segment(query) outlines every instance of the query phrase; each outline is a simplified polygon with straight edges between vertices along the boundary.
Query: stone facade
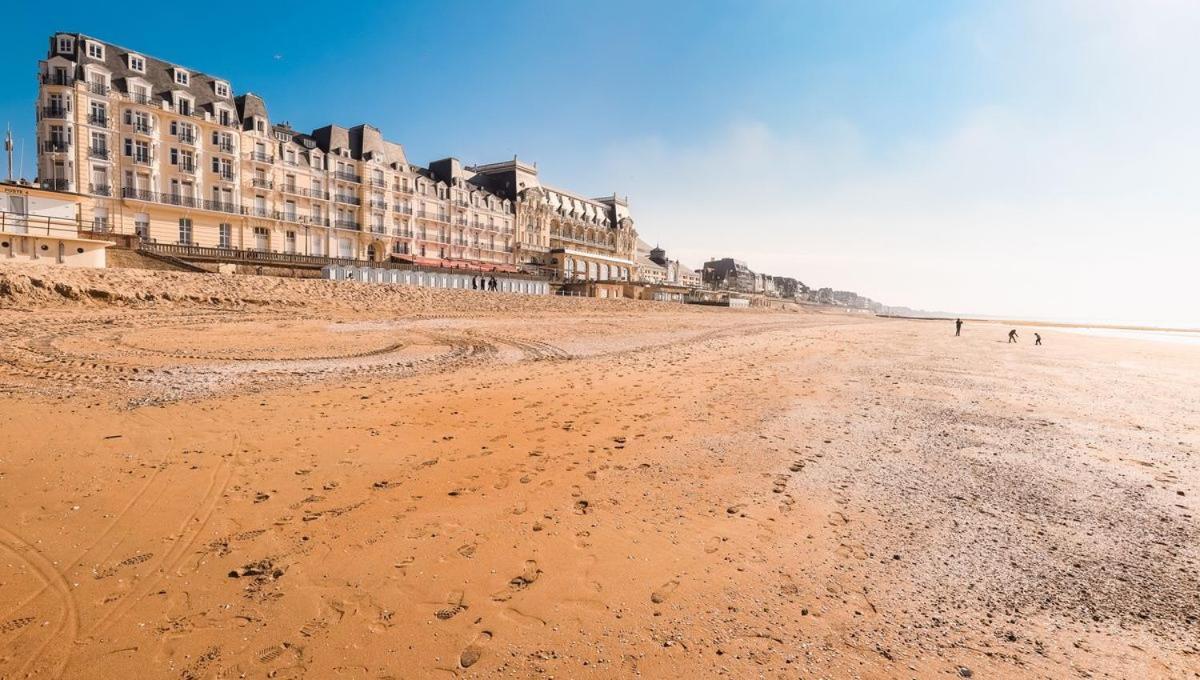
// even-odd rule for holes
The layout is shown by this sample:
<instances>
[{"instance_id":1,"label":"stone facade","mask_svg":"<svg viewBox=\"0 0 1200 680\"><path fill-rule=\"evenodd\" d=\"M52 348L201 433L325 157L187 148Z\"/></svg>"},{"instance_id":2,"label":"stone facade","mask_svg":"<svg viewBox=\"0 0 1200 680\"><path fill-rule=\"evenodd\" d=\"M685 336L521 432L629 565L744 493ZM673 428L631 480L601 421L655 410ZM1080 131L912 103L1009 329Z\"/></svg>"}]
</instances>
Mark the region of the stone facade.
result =
<instances>
[{"instance_id":1,"label":"stone facade","mask_svg":"<svg viewBox=\"0 0 1200 680\"><path fill-rule=\"evenodd\" d=\"M372 261L395 260L428 266L453 266L503 270L530 269L567 279L624 281L634 277L636 233L626 200L615 196L591 199L540 183L536 167L515 160L467 169L451 157L423 167L409 163L402 145L385 139L377 128L365 124L347 128L331 124L306 133L271 119L265 101L251 93L237 95L228 81L79 34L59 33L51 36L47 58L40 62L37 119L39 181L45 188L83 194L83 220L97 231L134 235L149 241L207 248L245 249Z\"/></svg>"}]
</instances>

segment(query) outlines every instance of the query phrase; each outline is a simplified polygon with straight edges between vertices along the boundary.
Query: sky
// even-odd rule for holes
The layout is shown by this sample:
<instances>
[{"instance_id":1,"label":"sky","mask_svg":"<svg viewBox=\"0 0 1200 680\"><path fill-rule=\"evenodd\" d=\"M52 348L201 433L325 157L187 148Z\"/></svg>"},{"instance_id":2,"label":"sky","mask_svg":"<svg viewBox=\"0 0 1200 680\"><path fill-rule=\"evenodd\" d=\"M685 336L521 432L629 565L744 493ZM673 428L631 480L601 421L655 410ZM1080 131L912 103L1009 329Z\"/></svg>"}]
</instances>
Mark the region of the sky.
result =
<instances>
[{"instance_id":1,"label":"sky","mask_svg":"<svg viewBox=\"0 0 1200 680\"><path fill-rule=\"evenodd\" d=\"M585 195L628 195L639 235L695 268L711 257L737 257L757 271L796 277L811 286L853 290L886 303L933 310L1028 318L1200 326L1200 116L1200 39L1200 3L1181 0L875 1L522 2L359 2L345 11L306 1L179 15L170 4L55 3L53 12L24 2L7 10L6 47L0 54L0 123L12 125L27 175L33 175L35 68L55 30L80 32L229 80L236 91L263 95L272 118L302 129L370 122L422 164L451 155L471 164L519 158L538 164L541 181Z\"/></svg>"}]
</instances>

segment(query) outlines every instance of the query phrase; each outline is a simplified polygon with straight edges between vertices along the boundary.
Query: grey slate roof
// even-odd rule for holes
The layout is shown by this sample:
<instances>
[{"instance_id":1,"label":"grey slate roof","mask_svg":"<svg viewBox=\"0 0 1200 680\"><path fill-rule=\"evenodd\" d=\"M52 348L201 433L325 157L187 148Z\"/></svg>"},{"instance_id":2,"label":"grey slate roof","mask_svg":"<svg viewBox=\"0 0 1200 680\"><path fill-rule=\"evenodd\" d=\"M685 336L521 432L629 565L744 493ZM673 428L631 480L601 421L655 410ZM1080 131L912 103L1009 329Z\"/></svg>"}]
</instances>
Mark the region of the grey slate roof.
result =
<instances>
[{"instance_id":1,"label":"grey slate roof","mask_svg":"<svg viewBox=\"0 0 1200 680\"><path fill-rule=\"evenodd\" d=\"M215 114L212 104L221 102L234 108L233 97L217 97L214 84L218 80L228 83L226 79L210 75L185 66L175 64L80 33L57 33L50 36L50 56L66 57L77 63L75 77L82 78L84 64L98 64L110 72L112 86L122 92L129 92L128 81L132 77L146 81L151 87L152 100L170 99L168 92L184 91L194 98L197 110ZM75 53L69 56L57 54L54 37L65 34L75 36ZM93 41L105 46L103 61L87 57L85 41ZM128 54L136 54L145 60L145 74L129 69ZM174 79L173 68L185 69L189 75L189 86L178 85Z\"/></svg>"}]
</instances>

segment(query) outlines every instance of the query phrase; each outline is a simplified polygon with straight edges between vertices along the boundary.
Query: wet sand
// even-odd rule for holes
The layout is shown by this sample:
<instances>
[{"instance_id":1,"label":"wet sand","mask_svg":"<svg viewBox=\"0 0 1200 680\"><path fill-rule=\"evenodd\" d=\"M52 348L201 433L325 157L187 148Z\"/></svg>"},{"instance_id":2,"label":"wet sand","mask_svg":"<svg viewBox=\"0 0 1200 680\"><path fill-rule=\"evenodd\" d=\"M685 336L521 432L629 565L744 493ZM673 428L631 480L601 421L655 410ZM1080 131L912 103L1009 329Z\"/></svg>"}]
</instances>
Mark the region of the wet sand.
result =
<instances>
[{"instance_id":1,"label":"wet sand","mask_svg":"<svg viewBox=\"0 0 1200 680\"><path fill-rule=\"evenodd\" d=\"M1193 347L1046 332L1046 346L1006 345L1001 327L970 323L958 339L946 323L580 300L507 301L466 292L431 298L453 314L330 303L232 305L231 300L111 304L112 297L85 294L50 304L17 291L0 314L0 678L754 677L1195 677L1199 671L1196 495L1200 444L1200 353ZM368 287L346 283L347 300Z\"/></svg>"}]
</instances>

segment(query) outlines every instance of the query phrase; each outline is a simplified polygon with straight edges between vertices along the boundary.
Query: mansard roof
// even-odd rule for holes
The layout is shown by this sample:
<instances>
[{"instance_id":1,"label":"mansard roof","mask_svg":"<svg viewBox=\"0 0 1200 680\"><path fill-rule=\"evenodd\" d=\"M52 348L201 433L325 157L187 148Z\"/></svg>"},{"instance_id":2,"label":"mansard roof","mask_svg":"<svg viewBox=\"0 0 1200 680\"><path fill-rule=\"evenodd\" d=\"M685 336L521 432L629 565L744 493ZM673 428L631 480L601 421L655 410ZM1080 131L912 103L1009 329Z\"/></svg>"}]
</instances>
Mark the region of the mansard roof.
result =
<instances>
[{"instance_id":1,"label":"mansard roof","mask_svg":"<svg viewBox=\"0 0 1200 680\"><path fill-rule=\"evenodd\" d=\"M216 114L213 105L218 102L233 107L235 101L229 96L217 96L215 83L219 81L228 85L230 81L191 68L166 61L80 33L55 33L50 38L50 58L59 57L66 58L74 62L79 70L75 75L80 78L82 68L90 64L95 64L109 71L112 85L120 91L129 92L128 81L134 78L148 83L151 89L151 98L161 100L170 92L183 91L193 98L197 109ZM69 35L75 38L75 49L73 55L58 54L55 43L56 36ZM94 42L104 46L104 59L95 59L87 56L84 41ZM129 68L129 54L140 56L145 61L145 74ZM176 83L174 72L177 68L188 72L188 86Z\"/></svg>"}]
</instances>

